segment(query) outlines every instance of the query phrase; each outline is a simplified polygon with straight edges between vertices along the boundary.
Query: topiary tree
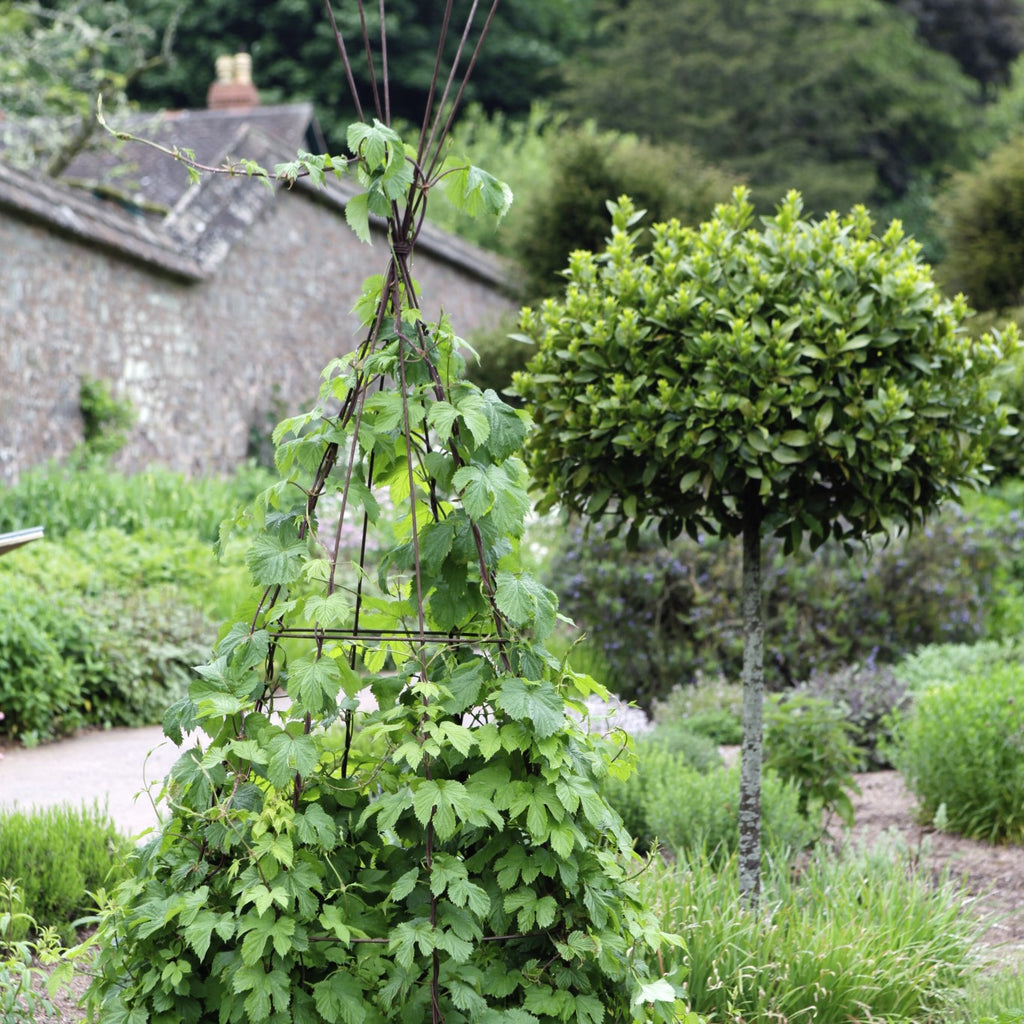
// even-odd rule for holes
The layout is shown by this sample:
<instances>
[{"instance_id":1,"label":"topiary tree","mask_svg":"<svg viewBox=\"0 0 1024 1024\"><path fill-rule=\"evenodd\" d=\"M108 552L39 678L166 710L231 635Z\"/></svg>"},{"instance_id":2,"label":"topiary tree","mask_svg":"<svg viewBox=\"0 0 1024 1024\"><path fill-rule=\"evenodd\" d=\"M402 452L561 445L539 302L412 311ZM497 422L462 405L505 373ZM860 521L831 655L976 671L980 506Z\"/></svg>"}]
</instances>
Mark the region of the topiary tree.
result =
<instances>
[{"instance_id":1,"label":"topiary tree","mask_svg":"<svg viewBox=\"0 0 1024 1024\"><path fill-rule=\"evenodd\" d=\"M361 188L347 203L347 220L369 241L371 212L386 224L385 273L369 280L357 306L366 330L362 343L325 368L318 406L279 425L274 435L281 478L254 511L260 525L247 558L257 591L182 699L164 716L165 733L185 749L166 782L168 812L160 832L132 858L132 877L116 891L101 918L90 1009L106 1021L351 1024L492 1024L675 1020L686 1011L655 965L664 936L630 876L631 840L600 791L619 750L585 730L585 698L596 686L543 647L556 622L557 598L523 570L518 551L529 503L520 451L528 427L523 415L461 378L460 343L446 318L427 322L409 266L430 189L447 188L462 207L501 214L510 197L495 178L445 156L444 129L461 90L454 69L446 85L439 79L418 146L409 146L385 123L388 88L373 89L377 114L348 129L349 157L303 155L277 172L286 179L353 173ZM364 558L373 531L388 540L375 574ZM357 559L345 558L346 524L361 537ZM251 165L227 170L269 176Z\"/></svg>"},{"instance_id":2,"label":"topiary tree","mask_svg":"<svg viewBox=\"0 0 1024 1024\"><path fill-rule=\"evenodd\" d=\"M742 188L697 229L670 222L653 226L651 251L638 255L635 206L626 198L613 207L613 231L604 254L574 253L564 297L523 312L521 326L539 350L515 384L537 417L529 457L546 510L560 503L569 511L631 529L655 519L664 540L686 532L743 536L744 683L740 871L742 892L756 902L759 886L763 652L761 608L761 538L769 532L783 535L788 551L832 537L848 543L917 524L942 501L984 480L984 452L1006 419L987 377L1016 341L1016 331L972 341L960 332L966 301L945 299L897 221L876 238L866 209L805 222L799 194L792 192L758 228L746 190Z\"/></svg>"}]
</instances>

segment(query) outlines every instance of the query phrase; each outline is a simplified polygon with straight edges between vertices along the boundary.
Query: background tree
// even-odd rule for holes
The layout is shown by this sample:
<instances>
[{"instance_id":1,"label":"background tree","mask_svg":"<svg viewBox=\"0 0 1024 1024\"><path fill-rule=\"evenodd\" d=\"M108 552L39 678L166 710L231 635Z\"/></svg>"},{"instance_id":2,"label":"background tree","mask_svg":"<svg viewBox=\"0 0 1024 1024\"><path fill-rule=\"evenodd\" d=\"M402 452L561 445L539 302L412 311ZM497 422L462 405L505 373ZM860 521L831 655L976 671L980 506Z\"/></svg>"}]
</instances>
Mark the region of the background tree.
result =
<instances>
[{"instance_id":1,"label":"background tree","mask_svg":"<svg viewBox=\"0 0 1024 1024\"><path fill-rule=\"evenodd\" d=\"M883 203L903 195L917 176L965 164L970 160L979 89L950 59L917 40L911 17L876 0L783 0L769 4L748 0L685 0L668 6L655 0L600 4L594 39L570 62L565 102L576 117L594 117L602 127L630 131L641 121L654 140L693 145L710 161L735 168L750 181L756 197L776 197L790 187L800 188L811 211L846 207L855 202Z\"/></svg>"},{"instance_id":2,"label":"background tree","mask_svg":"<svg viewBox=\"0 0 1024 1024\"><path fill-rule=\"evenodd\" d=\"M782 535L791 551L807 540L813 549L829 538L850 542L916 525L942 501L983 480L985 452L1006 418L987 376L1016 341L1016 333L970 341L958 330L967 304L944 299L919 256L919 246L895 223L878 239L863 207L813 223L801 219L801 197L792 191L761 229L754 229L754 209L743 189L696 230L672 222L653 227L650 252L638 253L634 206L626 199L615 207L611 241L603 255L573 254L565 297L524 312L521 326L539 350L515 383L537 420L530 442L531 464L546 510L556 505L593 519L605 517L633 532L655 519L665 540L685 531L743 537L744 694L740 818L740 874L742 891L756 901L759 886L763 647L761 615L761 538L767 532Z\"/></svg>"},{"instance_id":3,"label":"background tree","mask_svg":"<svg viewBox=\"0 0 1024 1024\"><path fill-rule=\"evenodd\" d=\"M999 310L1024 304L1024 136L1019 135L998 148L972 170L957 175L937 198L937 207L946 253L938 273L950 289L964 291L972 304L982 310Z\"/></svg>"},{"instance_id":4,"label":"background tree","mask_svg":"<svg viewBox=\"0 0 1024 1024\"><path fill-rule=\"evenodd\" d=\"M911 15L916 22L919 36L929 46L954 58L963 72L979 82L986 94L991 94L995 86L1008 84L1011 65L1024 49L1024 13L1018 0L886 0Z\"/></svg>"},{"instance_id":5,"label":"background tree","mask_svg":"<svg viewBox=\"0 0 1024 1024\"><path fill-rule=\"evenodd\" d=\"M40 168L50 176L59 176L77 152L88 146L99 128L95 117L98 95L109 113L114 115L127 104L127 92L142 75L165 60L170 34L164 36L164 53L155 53L157 33L134 17L125 4L78 0L59 9L33 2L0 3L0 108L5 118L0 124L5 160L21 166Z\"/></svg>"},{"instance_id":6,"label":"background tree","mask_svg":"<svg viewBox=\"0 0 1024 1024\"><path fill-rule=\"evenodd\" d=\"M218 53L242 50L252 53L256 81L266 102L313 101L328 141L335 149L344 143L344 128L354 114L343 74L337 64L334 36L320 5L303 0L217 0L201 4L181 4L179 0L152 0L138 10L138 17L159 33L178 15L174 61L139 84L132 94L146 107L202 107ZM518 0L513 6L499 7L492 24L488 57L475 69L464 99L482 103L486 108L525 113L532 103L560 85L560 69L585 32L592 0ZM437 29L444 17L447 0L395 0L387 5L386 20L392 117L419 124L434 68ZM361 34L359 5L337 4L335 15L346 38L358 39ZM361 48L351 55L355 82L365 91L370 83L365 54ZM363 4L371 38L379 38L379 5ZM471 0L455 0L451 23L464 23ZM458 39L448 39L446 57L452 58ZM376 80L381 81L380 52L376 46ZM480 4L478 23L487 12Z\"/></svg>"}]
</instances>

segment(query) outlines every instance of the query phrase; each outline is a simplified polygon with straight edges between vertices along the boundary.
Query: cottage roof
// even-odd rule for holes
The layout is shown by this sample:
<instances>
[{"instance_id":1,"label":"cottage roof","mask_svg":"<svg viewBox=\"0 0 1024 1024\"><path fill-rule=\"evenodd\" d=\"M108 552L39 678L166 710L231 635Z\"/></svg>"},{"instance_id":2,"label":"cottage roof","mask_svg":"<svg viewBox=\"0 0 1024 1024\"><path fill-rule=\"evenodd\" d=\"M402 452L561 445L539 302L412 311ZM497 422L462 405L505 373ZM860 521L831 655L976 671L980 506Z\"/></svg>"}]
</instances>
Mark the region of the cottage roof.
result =
<instances>
[{"instance_id":1,"label":"cottage roof","mask_svg":"<svg viewBox=\"0 0 1024 1024\"><path fill-rule=\"evenodd\" d=\"M259 215L281 188L269 189L242 176L204 175L198 185L190 185L186 168L157 149L138 142L113 143L78 154L59 180L35 177L0 162L0 209L40 222L83 243L95 245L187 281L209 279L230 250L256 223ZM293 158L299 148L316 148L314 111L308 103L136 114L119 121L117 127L171 149L190 149L199 163L217 167L231 160L248 159L266 167ZM420 248L499 288L507 281L507 269L498 259L459 238L427 224L420 237ZM348 179L329 183L327 190L317 190L304 181L297 186L303 193L341 214L356 188Z\"/></svg>"}]
</instances>

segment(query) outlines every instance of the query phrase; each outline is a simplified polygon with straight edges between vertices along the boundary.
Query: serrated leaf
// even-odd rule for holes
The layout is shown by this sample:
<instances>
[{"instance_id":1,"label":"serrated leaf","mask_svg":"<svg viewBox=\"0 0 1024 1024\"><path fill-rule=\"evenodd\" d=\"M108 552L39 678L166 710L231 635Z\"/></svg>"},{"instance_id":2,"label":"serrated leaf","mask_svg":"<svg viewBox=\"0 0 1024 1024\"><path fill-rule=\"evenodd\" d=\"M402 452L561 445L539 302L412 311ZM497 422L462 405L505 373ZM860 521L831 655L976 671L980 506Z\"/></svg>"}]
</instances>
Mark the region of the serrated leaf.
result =
<instances>
[{"instance_id":1,"label":"serrated leaf","mask_svg":"<svg viewBox=\"0 0 1024 1024\"><path fill-rule=\"evenodd\" d=\"M359 240L368 245L371 241L369 222L369 195L365 192L356 195L347 200L344 210L345 219Z\"/></svg>"},{"instance_id":2,"label":"serrated leaf","mask_svg":"<svg viewBox=\"0 0 1024 1024\"><path fill-rule=\"evenodd\" d=\"M513 719L532 723L536 736L541 739L553 735L565 725L565 705L552 683L547 681L531 682L513 677L503 681L496 697L496 704Z\"/></svg>"},{"instance_id":3,"label":"serrated leaf","mask_svg":"<svg viewBox=\"0 0 1024 1024\"><path fill-rule=\"evenodd\" d=\"M284 530L261 535L256 538L246 555L246 563L255 583L262 586L286 585L300 578L302 574L305 560L308 556L308 545L305 539L299 538L292 532L290 536Z\"/></svg>"},{"instance_id":4,"label":"serrated leaf","mask_svg":"<svg viewBox=\"0 0 1024 1024\"><path fill-rule=\"evenodd\" d=\"M287 687L288 693L302 711L314 714L321 714L335 708L342 683L341 669L334 659L327 657L317 658L311 654L296 661L290 666Z\"/></svg>"},{"instance_id":5,"label":"serrated leaf","mask_svg":"<svg viewBox=\"0 0 1024 1024\"><path fill-rule=\"evenodd\" d=\"M296 773L301 776L308 776L315 771L318 761L318 755L315 744L311 736L303 735L292 737L286 733L280 733L271 739L268 745L269 758L267 772L269 781L275 786L282 787L290 783Z\"/></svg>"}]
</instances>

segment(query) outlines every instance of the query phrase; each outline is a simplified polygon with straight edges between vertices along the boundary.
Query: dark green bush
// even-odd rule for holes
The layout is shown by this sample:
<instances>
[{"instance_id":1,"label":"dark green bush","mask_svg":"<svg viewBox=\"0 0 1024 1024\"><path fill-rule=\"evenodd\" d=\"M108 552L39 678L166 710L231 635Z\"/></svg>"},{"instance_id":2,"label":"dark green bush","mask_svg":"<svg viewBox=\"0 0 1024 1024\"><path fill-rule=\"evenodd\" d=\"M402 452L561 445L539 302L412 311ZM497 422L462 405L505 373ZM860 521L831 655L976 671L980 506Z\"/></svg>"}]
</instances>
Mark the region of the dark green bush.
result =
<instances>
[{"instance_id":1,"label":"dark green bush","mask_svg":"<svg viewBox=\"0 0 1024 1024\"><path fill-rule=\"evenodd\" d=\"M15 880L26 912L32 916L39 928L55 927L66 941L72 935L71 923L94 908L89 894L103 887L111 888L125 876L124 859L130 846L129 840L118 833L108 814L96 805L75 809L65 805L40 810L0 812L0 877Z\"/></svg>"},{"instance_id":2,"label":"dark green bush","mask_svg":"<svg viewBox=\"0 0 1024 1024\"><path fill-rule=\"evenodd\" d=\"M716 203L727 201L739 177L706 164L691 148L671 145L656 146L631 136L594 133L587 129L565 131L548 157L548 166L554 169L548 187L532 194L517 220L518 228L511 242L513 254L524 270L526 296L530 301L556 292L564 285L559 275L568 264L569 253L578 249L597 251L603 248L612 226L606 203L626 193L632 197L638 208L648 210L648 223L676 218L685 224L695 224L709 216Z\"/></svg>"},{"instance_id":3,"label":"dark green bush","mask_svg":"<svg viewBox=\"0 0 1024 1024\"><path fill-rule=\"evenodd\" d=\"M0 723L0 734L31 742L36 738L72 731L83 723L79 683L61 649L66 637L85 627L76 611L65 612L64 607L36 591L2 586L0 590L0 711L4 716Z\"/></svg>"},{"instance_id":4,"label":"dark green bush","mask_svg":"<svg viewBox=\"0 0 1024 1024\"><path fill-rule=\"evenodd\" d=\"M637 744L638 764L636 775L625 781L607 780L605 795L611 805L618 811L640 850L648 850L655 841L669 851L708 856L717 865L725 861L738 848L739 767L720 767L704 773L691 765L683 754L674 753L657 743ZM762 808L765 852L784 853L799 851L814 842L821 835L820 814L803 815L799 809L800 793L795 785L782 781L774 772L766 771L762 781Z\"/></svg>"},{"instance_id":5,"label":"dark green bush","mask_svg":"<svg viewBox=\"0 0 1024 1024\"><path fill-rule=\"evenodd\" d=\"M936 272L952 291L963 291L972 305L985 310L1018 306L1024 303L1024 137L1018 136L997 149L972 170L958 174L937 201L940 218L945 223L944 236L946 256Z\"/></svg>"},{"instance_id":6,"label":"dark green bush","mask_svg":"<svg viewBox=\"0 0 1024 1024\"><path fill-rule=\"evenodd\" d=\"M1024 624L1024 582L1024 525L1004 499L975 497L966 510L951 506L910 536L897 537L870 555L858 548L849 553L834 542L783 558L781 541L771 537L764 546L765 675L770 688L781 689L808 679L813 674L860 662L891 663L926 644L971 641L1020 630ZM642 535L637 551L627 551L624 542L575 526L565 529L561 545L549 561L546 581L560 596L562 608L602 650L611 668L607 683L615 693L648 709L677 685L688 686L701 672L739 679L742 662L740 544L707 537L698 542L684 537L666 547L652 534Z\"/></svg>"},{"instance_id":7,"label":"dark green bush","mask_svg":"<svg viewBox=\"0 0 1024 1024\"><path fill-rule=\"evenodd\" d=\"M921 820L934 823L938 818L949 831L992 842L1024 842L1024 665L1010 664L983 675L969 676L951 684L935 686L919 694L898 726L893 760L918 800Z\"/></svg>"}]
</instances>

